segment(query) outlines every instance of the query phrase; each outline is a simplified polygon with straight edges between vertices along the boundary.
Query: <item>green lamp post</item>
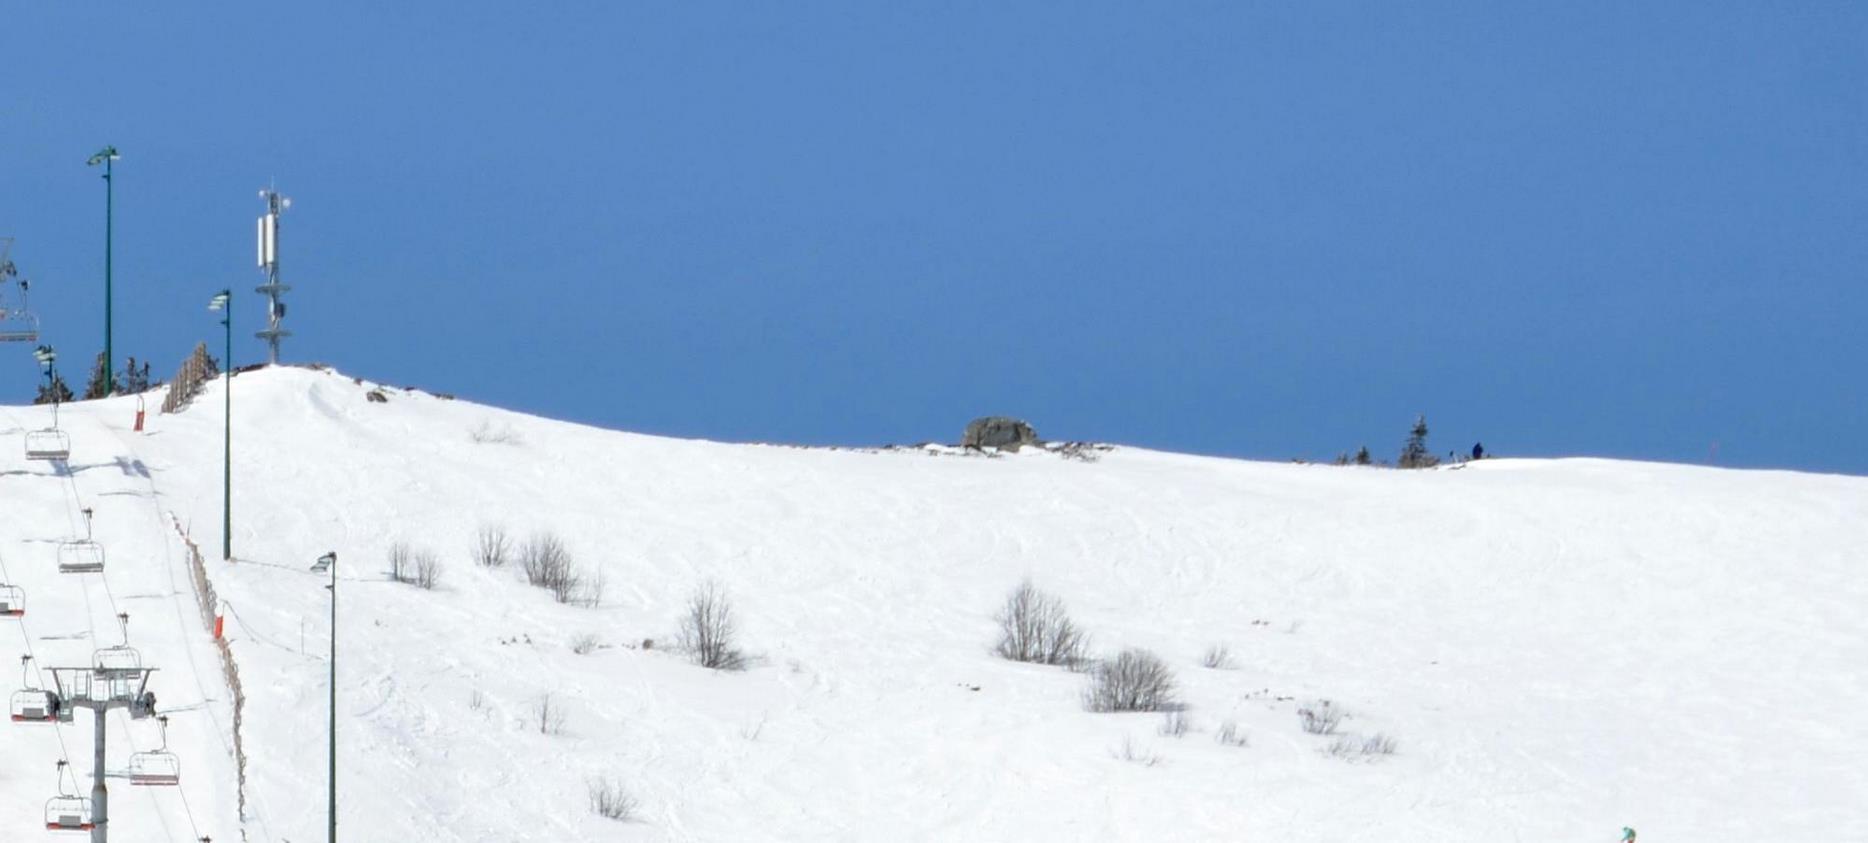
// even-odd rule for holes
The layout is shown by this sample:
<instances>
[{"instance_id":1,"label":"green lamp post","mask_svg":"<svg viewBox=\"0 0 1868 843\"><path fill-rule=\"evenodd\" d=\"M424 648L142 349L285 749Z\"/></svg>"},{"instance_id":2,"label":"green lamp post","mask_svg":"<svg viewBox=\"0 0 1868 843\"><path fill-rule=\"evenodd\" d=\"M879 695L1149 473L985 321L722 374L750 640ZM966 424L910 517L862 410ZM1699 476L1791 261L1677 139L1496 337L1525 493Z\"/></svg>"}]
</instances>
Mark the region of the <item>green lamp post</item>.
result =
<instances>
[{"instance_id":1,"label":"green lamp post","mask_svg":"<svg viewBox=\"0 0 1868 843\"><path fill-rule=\"evenodd\" d=\"M114 191L112 165L120 156L114 146L107 146L87 159L87 167L102 164L105 168L103 178L106 182L106 198L105 327L104 348L105 362L103 375L105 395L114 394L114 357L112 351L112 312L113 292L112 287L113 195Z\"/></svg>"}]
</instances>

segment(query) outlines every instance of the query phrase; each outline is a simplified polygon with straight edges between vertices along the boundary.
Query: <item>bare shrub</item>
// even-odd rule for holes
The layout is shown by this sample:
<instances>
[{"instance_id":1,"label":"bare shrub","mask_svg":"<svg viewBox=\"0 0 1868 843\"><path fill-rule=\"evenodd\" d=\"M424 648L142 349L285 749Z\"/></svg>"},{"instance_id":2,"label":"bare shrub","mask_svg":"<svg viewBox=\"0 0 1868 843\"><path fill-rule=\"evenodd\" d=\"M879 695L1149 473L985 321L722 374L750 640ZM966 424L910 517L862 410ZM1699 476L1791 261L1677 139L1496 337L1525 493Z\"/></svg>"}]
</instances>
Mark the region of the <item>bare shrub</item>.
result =
<instances>
[{"instance_id":1,"label":"bare shrub","mask_svg":"<svg viewBox=\"0 0 1868 843\"><path fill-rule=\"evenodd\" d=\"M483 710L486 705L486 701L483 692L476 688L471 692L469 703L470 709L477 712Z\"/></svg>"},{"instance_id":2,"label":"bare shrub","mask_svg":"<svg viewBox=\"0 0 1868 843\"><path fill-rule=\"evenodd\" d=\"M1371 736L1343 735L1336 738L1323 752L1332 757L1350 760L1392 755L1396 752L1396 741L1391 737L1378 733Z\"/></svg>"},{"instance_id":3,"label":"bare shrub","mask_svg":"<svg viewBox=\"0 0 1868 843\"><path fill-rule=\"evenodd\" d=\"M1246 735L1237 725L1234 721L1226 720L1219 728L1215 734L1215 741L1221 745L1237 747L1248 747L1248 739Z\"/></svg>"},{"instance_id":4,"label":"bare shrub","mask_svg":"<svg viewBox=\"0 0 1868 843\"><path fill-rule=\"evenodd\" d=\"M582 584L582 578L576 571L570 554L556 534L541 532L527 541L520 552L521 564L530 585L550 590L558 603L568 603L577 598Z\"/></svg>"},{"instance_id":5,"label":"bare shrub","mask_svg":"<svg viewBox=\"0 0 1868 843\"><path fill-rule=\"evenodd\" d=\"M414 574L414 554L408 543L404 541L398 541L391 545L388 557L391 580L402 583L407 583L412 581Z\"/></svg>"},{"instance_id":6,"label":"bare shrub","mask_svg":"<svg viewBox=\"0 0 1868 843\"><path fill-rule=\"evenodd\" d=\"M1297 711L1303 730L1309 734L1328 735L1335 733L1344 715L1343 711L1328 700L1320 700L1302 705Z\"/></svg>"},{"instance_id":7,"label":"bare shrub","mask_svg":"<svg viewBox=\"0 0 1868 843\"><path fill-rule=\"evenodd\" d=\"M605 778L594 778L587 782L588 796L591 811L607 819L622 821L628 821L634 818L638 805L636 801L621 784Z\"/></svg>"},{"instance_id":8,"label":"bare shrub","mask_svg":"<svg viewBox=\"0 0 1868 843\"><path fill-rule=\"evenodd\" d=\"M580 605L587 608L596 608L601 607L605 591L605 578L603 569L600 564L595 570L594 574L588 578L580 578L582 584L576 596L576 602Z\"/></svg>"},{"instance_id":9,"label":"bare shrub","mask_svg":"<svg viewBox=\"0 0 1868 843\"><path fill-rule=\"evenodd\" d=\"M1174 699L1175 681L1171 670L1158 656L1144 649L1132 648L1123 651L1115 659L1098 663L1091 673L1091 683L1085 694L1085 705L1089 710L1099 712L1127 712L1162 711L1177 707Z\"/></svg>"},{"instance_id":10,"label":"bare shrub","mask_svg":"<svg viewBox=\"0 0 1868 843\"><path fill-rule=\"evenodd\" d=\"M441 566L437 555L431 551L421 551L414 556L414 584L425 590L431 590L435 588L441 577Z\"/></svg>"},{"instance_id":11,"label":"bare shrub","mask_svg":"<svg viewBox=\"0 0 1868 843\"><path fill-rule=\"evenodd\" d=\"M482 567L499 568L506 564L511 550L510 541L506 530L499 526L483 526L478 530L472 558Z\"/></svg>"},{"instance_id":12,"label":"bare shrub","mask_svg":"<svg viewBox=\"0 0 1868 843\"><path fill-rule=\"evenodd\" d=\"M549 735L561 735L564 731L567 717L562 705L557 702L549 692L540 696L534 704L532 712L540 734Z\"/></svg>"},{"instance_id":13,"label":"bare shrub","mask_svg":"<svg viewBox=\"0 0 1868 843\"><path fill-rule=\"evenodd\" d=\"M1112 751L1112 756L1123 761L1140 764L1146 767L1153 767L1158 765L1164 760L1160 755L1151 751L1144 750L1136 746L1132 738L1125 736L1121 745Z\"/></svg>"},{"instance_id":14,"label":"bare shrub","mask_svg":"<svg viewBox=\"0 0 1868 843\"><path fill-rule=\"evenodd\" d=\"M1231 670L1236 668L1236 664L1228 646L1223 643L1218 643L1209 647L1203 657L1202 666L1210 669Z\"/></svg>"},{"instance_id":15,"label":"bare shrub","mask_svg":"<svg viewBox=\"0 0 1868 843\"><path fill-rule=\"evenodd\" d=\"M586 655L598 648L600 644L598 637L592 633L586 633L578 636L570 641L570 648L576 655Z\"/></svg>"},{"instance_id":16,"label":"bare shrub","mask_svg":"<svg viewBox=\"0 0 1868 843\"><path fill-rule=\"evenodd\" d=\"M735 647L736 623L731 606L723 590L717 583L708 582L698 588L690 598L678 631L677 641L695 663L706 668L721 670L739 670L745 667L745 655Z\"/></svg>"},{"instance_id":17,"label":"bare shrub","mask_svg":"<svg viewBox=\"0 0 1868 843\"><path fill-rule=\"evenodd\" d=\"M502 425L496 428L488 420L483 420L470 430L469 434L472 441L479 444L499 444L516 445L522 442L521 436L508 425Z\"/></svg>"},{"instance_id":18,"label":"bare shrub","mask_svg":"<svg viewBox=\"0 0 1868 843\"><path fill-rule=\"evenodd\" d=\"M1165 737L1182 738L1191 728L1188 718L1180 711L1169 711L1164 714L1162 725L1158 729L1158 733Z\"/></svg>"},{"instance_id":19,"label":"bare shrub","mask_svg":"<svg viewBox=\"0 0 1868 843\"><path fill-rule=\"evenodd\" d=\"M1088 641L1082 631L1069 617L1061 601L1035 587L1030 580L1024 580L1009 596L995 618L1000 627L1000 638L994 649L997 654L1009 660L1042 664L1073 666L1083 663Z\"/></svg>"}]
</instances>

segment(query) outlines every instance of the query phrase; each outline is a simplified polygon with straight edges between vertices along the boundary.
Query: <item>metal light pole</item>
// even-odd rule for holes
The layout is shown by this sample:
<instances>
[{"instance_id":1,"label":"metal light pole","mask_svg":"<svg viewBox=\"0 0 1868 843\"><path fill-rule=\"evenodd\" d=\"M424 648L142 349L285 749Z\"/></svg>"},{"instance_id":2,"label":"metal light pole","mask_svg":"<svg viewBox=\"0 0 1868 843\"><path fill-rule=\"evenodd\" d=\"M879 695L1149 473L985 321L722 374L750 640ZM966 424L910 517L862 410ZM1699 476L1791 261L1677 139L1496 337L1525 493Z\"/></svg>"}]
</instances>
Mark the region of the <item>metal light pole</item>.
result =
<instances>
[{"instance_id":1,"label":"metal light pole","mask_svg":"<svg viewBox=\"0 0 1868 843\"><path fill-rule=\"evenodd\" d=\"M87 160L87 166L105 165L103 177L106 182L107 203L106 208L106 262L105 331L104 352L105 356L104 379L104 391L106 396L114 394L114 358L112 354L112 304L113 300L112 283L112 228L114 192L112 165L120 156L114 146L106 146Z\"/></svg>"},{"instance_id":2,"label":"metal light pole","mask_svg":"<svg viewBox=\"0 0 1868 843\"><path fill-rule=\"evenodd\" d=\"M58 427L58 409L60 403L58 393L58 382L55 371L56 352L51 345L39 345L34 352L34 357L42 365L47 382L47 393L52 398L53 410L53 429Z\"/></svg>"},{"instance_id":3,"label":"metal light pole","mask_svg":"<svg viewBox=\"0 0 1868 843\"><path fill-rule=\"evenodd\" d=\"M331 591L329 704L328 843L337 843L337 746L336 742L337 704L337 674L336 670L337 652L337 590L336 551L323 554L312 567L313 571L330 571L330 580L326 588Z\"/></svg>"},{"instance_id":4,"label":"metal light pole","mask_svg":"<svg viewBox=\"0 0 1868 843\"><path fill-rule=\"evenodd\" d=\"M224 492L223 561L232 561L231 546L231 376L233 365L231 357L231 321L230 290L223 290L212 298L209 307L210 311L221 311L223 315L221 322L225 329L224 367L226 379L224 394Z\"/></svg>"}]
</instances>

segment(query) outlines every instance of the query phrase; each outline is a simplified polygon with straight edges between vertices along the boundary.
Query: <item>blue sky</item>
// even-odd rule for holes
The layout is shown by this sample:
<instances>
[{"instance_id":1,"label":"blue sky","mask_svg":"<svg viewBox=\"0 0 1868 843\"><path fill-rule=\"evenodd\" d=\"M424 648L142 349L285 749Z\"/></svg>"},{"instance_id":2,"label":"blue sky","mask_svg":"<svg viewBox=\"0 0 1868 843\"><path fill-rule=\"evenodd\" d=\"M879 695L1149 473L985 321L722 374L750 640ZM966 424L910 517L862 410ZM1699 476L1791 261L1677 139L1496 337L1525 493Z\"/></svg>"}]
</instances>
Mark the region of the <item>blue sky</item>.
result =
<instances>
[{"instance_id":1,"label":"blue sky","mask_svg":"<svg viewBox=\"0 0 1868 843\"><path fill-rule=\"evenodd\" d=\"M1482 440L1496 453L1643 457L1720 463L1868 473L1868 338L1868 5L1835 3L1024 3L932 4L506 3L148 4L8 3L0 102L0 234L12 234L51 340L75 370L102 346L102 182L83 160L106 142L123 150L117 178L117 349L171 373L193 342L219 336L204 302L219 287L235 287L241 362L261 355L251 223L269 179L295 200L284 235L290 359L602 426L704 438L822 443L952 440L972 415L1015 413L1048 435L1253 457L1325 459L1362 444L1392 457L1415 413L1427 413L1440 452ZM24 401L37 369L17 346L0 359L0 395Z\"/></svg>"}]
</instances>

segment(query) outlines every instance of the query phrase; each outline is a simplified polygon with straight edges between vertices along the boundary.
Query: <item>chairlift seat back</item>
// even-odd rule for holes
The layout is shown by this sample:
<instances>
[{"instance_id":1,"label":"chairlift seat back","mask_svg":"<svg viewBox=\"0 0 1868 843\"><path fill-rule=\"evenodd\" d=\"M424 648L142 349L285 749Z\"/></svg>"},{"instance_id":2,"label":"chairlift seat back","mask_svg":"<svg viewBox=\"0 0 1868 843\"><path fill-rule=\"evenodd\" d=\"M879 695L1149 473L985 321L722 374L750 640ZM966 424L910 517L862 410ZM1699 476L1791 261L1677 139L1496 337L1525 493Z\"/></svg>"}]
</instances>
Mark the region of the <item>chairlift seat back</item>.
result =
<instances>
[{"instance_id":1,"label":"chairlift seat back","mask_svg":"<svg viewBox=\"0 0 1868 843\"><path fill-rule=\"evenodd\" d=\"M132 785L143 786L175 786L179 784L179 761L174 754L164 751L133 753L129 760L129 777Z\"/></svg>"},{"instance_id":2,"label":"chairlift seat back","mask_svg":"<svg viewBox=\"0 0 1868 843\"><path fill-rule=\"evenodd\" d=\"M65 460L69 458L70 448L68 435L62 431L54 429L27 432L25 442L25 455L28 460Z\"/></svg>"},{"instance_id":3,"label":"chairlift seat back","mask_svg":"<svg viewBox=\"0 0 1868 843\"><path fill-rule=\"evenodd\" d=\"M49 800L45 809L46 829L51 830L90 830L94 828L90 800L82 797L70 797L60 796Z\"/></svg>"},{"instance_id":4,"label":"chairlift seat back","mask_svg":"<svg viewBox=\"0 0 1868 843\"><path fill-rule=\"evenodd\" d=\"M63 541L58 547L58 558L60 573L99 573L105 569L105 553L102 545L92 540Z\"/></svg>"},{"instance_id":5,"label":"chairlift seat back","mask_svg":"<svg viewBox=\"0 0 1868 843\"><path fill-rule=\"evenodd\" d=\"M40 689L17 690L12 696L10 708L11 720L15 722L53 722L56 717L50 692Z\"/></svg>"}]
</instances>

